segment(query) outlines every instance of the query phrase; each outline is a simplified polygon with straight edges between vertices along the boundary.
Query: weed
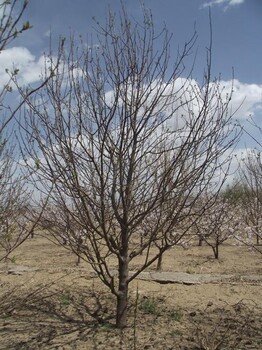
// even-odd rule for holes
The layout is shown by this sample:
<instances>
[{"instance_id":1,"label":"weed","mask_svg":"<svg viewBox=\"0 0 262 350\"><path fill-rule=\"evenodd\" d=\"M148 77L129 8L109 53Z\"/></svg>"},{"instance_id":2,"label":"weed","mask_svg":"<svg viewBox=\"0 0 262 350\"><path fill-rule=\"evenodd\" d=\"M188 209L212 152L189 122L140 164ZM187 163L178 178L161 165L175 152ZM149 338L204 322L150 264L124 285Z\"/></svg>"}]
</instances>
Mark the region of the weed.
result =
<instances>
[{"instance_id":1,"label":"weed","mask_svg":"<svg viewBox=\"0 0 262 350\"><path fill-rule=\"evenodd\" d=\"M170 336L175 337L183 335L182 334L182 332L180 330L176 329L174 330L173 330L170 332L169 333Z\"/></svg>"},{"instance_id":2,"label":"weed","mask_svg":"<svg viewBox=\"0 0 262 350\"><path fill-rule=\"evenodd\" d=\"M0 317L1 319L5 320L10 318L11 317L10 313L3 313Z\"/></svg>"},{"instance_id":3,"label":"weed","mask_svg":"<svg viewBox=\"0 0 262 350\"><path fill-rule=\"evenodd\" d=\"M17 259L17 257L16 256L12 256L14 257L10 258L11 263L15 264Z\"/></svg>"},{"instance_id":4,"label":"weed","mask_svg":"<svg viewBox=\"0 0 262 350\"><path fill-rule=\"evenodd\" d=\"M70 305L71 304L71 300L70 295L69 293L63 293L60 297L60 304L66 306Z\"/></svg>"},{"instance_id":5,"label":"weed","mask_svg":"<svg viewBox=\"0 0 262 350\"><path fill-rule=\"evenodd\" d=\"M182 318L183 314L181 310L180 309L176 309L176 310L171 311L170 316L171 319L175 321L180 322Z\"/></svg>"},{"instance_id":6,"label":"weed","mask_svg":"<svg viewBox=\"0 0 262 350\"><path fill-rule=\"evenodd\" d=\"M104 331L105 332L116 328L115 327L112 323L107 322L109 323L103 323L99 329L100 331Z\"/></svg>"},{"instance_id":7,"label":"weed","mask_svg":"<svg viewBox=\"0 0 262 350\"><path fill-rule=\"evenodd\" d=\"M149 314L153 314L155 315L159 314L159 312L158 303L156 299L152 298L145 298L140 302L139 309L140 310L144 312Z\"/></svg>"}]
</instances>

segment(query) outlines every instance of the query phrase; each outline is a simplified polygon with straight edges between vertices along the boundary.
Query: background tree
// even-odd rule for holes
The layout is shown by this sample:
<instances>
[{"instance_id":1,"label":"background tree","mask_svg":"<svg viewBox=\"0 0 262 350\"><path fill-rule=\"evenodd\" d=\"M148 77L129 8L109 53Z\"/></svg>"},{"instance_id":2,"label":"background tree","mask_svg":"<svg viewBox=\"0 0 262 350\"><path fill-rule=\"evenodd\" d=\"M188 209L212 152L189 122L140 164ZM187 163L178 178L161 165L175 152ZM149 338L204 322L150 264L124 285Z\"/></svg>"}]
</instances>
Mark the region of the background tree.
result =
<instances>
[{"instance_id":1,"label":"background tree","mask_svg":"<svg viewBox=\"0 0 262 350\"><path fill-rule=\"evenodd\" d=\"M22 208L26 206L28 196L23 188L23 182L16 173L17 167L14 161L14 146L11 141L10 132L7 131L7 127L14 116L14 110L9 106L5 104L6 97L12 92L11 84L12 78L17 74L17 70L9 73L9 81L0 89L0 110L1 114L0 127L0 245L3 249L0 255L0 260L6 259L13 249L21 243L29 232L26 230L21 216ZM21 25L20 21L27 6L27 1L19 2L14 0L12 1L1 1L0 6L0 54L17 36L30 28L29 21Z\"/></svg>"},{"instance_id":2,"label":"background tree","mask_svg":"<svg viewBox=\"0 0 262 350\"><path fill-rule=\"evenodd\" d=\"M258 246L262 238L262 170L261 153L258 151L254 150L248 154L246 158L241 160L241 166L239 172L239 176L245 190L245 200L243 204L243 208L245 213L245 221L247 226L250 230L253 237L255 237L255 241ZM249 244L251 243L249 240Z\"/></svg>"},{"instance_id":3,"label":"background tree","mask_svg":"<svg viewBox=\"0 0 262 350\"><path fill-rule=\"evenodd\" d=\"M32 233L37 221L31 224L27 220L32 203L29 206L29 199L30 191L27 191L25 184L25 179L22 175L18 163L19 156L14 138L15 122L14 118L20 111L27 98L32 95L43 86L54 72L50 70L41 83L33 87L27 86L23 92L23 96L18 103L14 103L15 99L10 103L10 94L16 94L16 88L21 91L23 87L19 86L17 79L19 75L19 71L15 66L11 72L6 68L7 81L0 89L0 111L1 115L0 120L0 192L0 245L3 249L0 254L0 260L4 259ZM0 1L0 55L3 50L8 49L9 45L21 34L32 27L28 21L21 23L21 21L28 4L27 0L22 1L14 0ZM5 69L5 67L0 68Z\"/></svg>"},{"instance_id":4,"label":"background tree","mask_svg":"<svg viewBox=\"0 0 262 350\"><path fill-rule=\"evenodd\" d=\"M230 204L235 205L244 205L247 199L246 198L246 194L247 196L249 190L248 189L247 185L241 180L239 176L236 176L233 181L233 182L227 185L226 188L221 191L221 197L229 202Z\"/></svg>"},{"instance_id":5,"label":"background tree","mask_svg":"<svg viewBox=\"0 0 262 350\"><path fill-rule=\"evenodd\" d=\"M234 236L239 229L240 224L239 215L239 208L237 205L233 205L229 200L224 197L219 196L214 203L210 198L213 194L210 192L204 200L205 203L209 203L204 211L195 223L195 227L197 235L199 238L199 245L202 245L202 242L204 242L211 247L214 255L215 260L219 258L219 251L220 245L230 238Z\"/></svg>"},{"instance_id":6,"label":"background tree","mask_svg":"<svg viewBox=\"0 0 262 350\"><path fill-rule=\"evenodd\" d=\"M155 33L151 13L144 9L142 23L137 23L129 18L123 7L120 16L109 12L104 26L98 25L97 38L93 41L78 44L72 37L69 47L59 49L59 54L62 58L58 71L38 93L35 99L27 97L26 123L22 132L27 131L27 139L23 144L25 160L29 170L37 164L37 171L34 175L35 184L41 193L50 193L48 219L56 223L57 216L51 213L58 212L73 225L66 232L73 251L77 252L72 237L77 237L80 228L85 235L84 243L81 247L82 256L90 264L101 280L116 297L116 327L123 328L127 323L128 286L137 275L156 261L164 252L183 238L189 229L189 217L195 209L194 203L207 187L217 190L221 184L222 168L229 159L221 158L233 145L237 137L228 108L231 96L222 99L219 80L211 80L211 46L207 53L207 68L201 88L191 77L181 78L185 68L184 61L191 52L196 38L196 33L184 46L182 52L178 52L176 61L171 61L172 37L165 28L159 33ZM48 230L61 242L64 232ZM131 266L136 266L135 272L130 274ZM146 225L153 219L155 225ZM140 259L143 252L143 262L138 264ZM175 230L183 224L183 230ZM199 211L203 211L205 202Z\"/></svg>"},{"instance_id":7,"label":"background tree","mask_svg":"<svg viewBox=\"0 0 262 350\"><path fill-rule=\"evenodd\" d=\"M14 160L14 155L12 152L14 148L8 147L3 147L0 151L1 162L0 173L0 247L2 248L0 251L0 261L8 258L11 252L18 246L32 233L35 226L36 226L36 222L32 225L28 219L31 193L26 189L24 176L19 172L17 164Z\"/></svg>"}]
</instances>

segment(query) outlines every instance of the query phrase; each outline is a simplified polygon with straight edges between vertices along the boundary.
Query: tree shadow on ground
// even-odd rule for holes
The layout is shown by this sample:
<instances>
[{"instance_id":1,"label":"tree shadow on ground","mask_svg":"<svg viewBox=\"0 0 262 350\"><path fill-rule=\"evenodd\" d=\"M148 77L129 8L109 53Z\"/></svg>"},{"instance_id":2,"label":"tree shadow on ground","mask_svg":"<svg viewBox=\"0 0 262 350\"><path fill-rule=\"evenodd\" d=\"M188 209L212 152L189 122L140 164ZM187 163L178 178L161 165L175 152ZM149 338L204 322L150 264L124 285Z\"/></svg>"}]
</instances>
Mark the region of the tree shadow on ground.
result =
<instances>
[{"instance_id":1,"label":"tree shadow on ground","mask_svg":"<svg viewBox=\"0 0 262 350\"><path fill-rule=\"evenodd\" d=\"M226 304L220 307L208 303L206 309L200 310L192 315L191 323L192 333L195 337L195 341L198 345L197 350L203 350L240 349L255 349L262 348L262 324L261 320L262 310L251 300L241 300L233 305Z\"/></svg>"},{"instance_id":2,"label":"tree shadow on ground","mask_svg":"<svg viewBox=\"0 0 262 350\"><path fill-rule=\"evenodd\" d=\"M25 292L20 287L6 292L0 296L0 305L1 311L0 326L1 348L6 349L22 350L29 349L44 349L75 348L77 342L89 342L94 345L97 330L105 326L113 328L113 318L109 311L108 303L113 302L101 292L96 292L92 290L78 290L58 288L50 284L33 289Z\"/></svg>"},{"instance_id":3,"label":"tree shadow on ground","mask_svg":"<svg viewBox=\"0 0 262 350\"><path fill-rule=\"evenodd\" d=\"M262 312L252 301L241 301L234 305L223 305L219 307L208 303L206 309L182 310L172 309L165 299L147 297L137 298L138 305L135 305L135 299L131 303L129 327L122 331L115 329L113 311L115 307L115 300L109 293L84 287L75 286L59 287L55 282L29 289L22 286L11 289L7 287L6 292L0 295L0 307L1 311L0 326L1 349L18 350L46 349L50 350L89 349L171 349L217 350L224 348L229 349L256 349L261 348L262 330L261 318ZM137 306L137 313L134 320L133 313Z\"/></svg>"}]
</instances>

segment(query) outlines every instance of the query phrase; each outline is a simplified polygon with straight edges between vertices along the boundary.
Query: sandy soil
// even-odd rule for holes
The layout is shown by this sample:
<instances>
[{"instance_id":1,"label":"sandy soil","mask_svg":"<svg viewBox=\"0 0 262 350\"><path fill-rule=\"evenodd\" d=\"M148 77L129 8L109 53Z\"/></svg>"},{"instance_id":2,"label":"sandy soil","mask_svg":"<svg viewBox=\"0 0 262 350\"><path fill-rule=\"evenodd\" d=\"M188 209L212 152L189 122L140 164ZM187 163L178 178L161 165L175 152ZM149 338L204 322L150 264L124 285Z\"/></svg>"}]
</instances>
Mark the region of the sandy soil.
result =
<instances>
[{"instance_id":1,"label":"sandy soil","mask_svg":"<svg viewBox=\"0 0 262 350\"><path fill-rule=\"evenodd\" d=\"M82 262L76 267L76 257L61 247L55 245L43 237L38 236L28 241L12 254L13 262L1 263L0 268L0 349L55 349L60 350L79 349L173 349L194 350L262 349L262 283L255 275L261 278L262 272L262 255L255 253L246 247L224 245L221 249L220 259L214 261L210 247L192 247L186 250L180 247L176 247L167 252L163 260L163 271L175 272L223 274L234 274L234 279L221 283L207 283L192 285L136 280L130 284L130 294L129 325L122 332L114 328L114 316L115 300L95 276L87 264ZM241 277L245 275L253 275L252 280L246 281ZM149 270L155 270L153 265Z\"/></svg>"}]
</instances>

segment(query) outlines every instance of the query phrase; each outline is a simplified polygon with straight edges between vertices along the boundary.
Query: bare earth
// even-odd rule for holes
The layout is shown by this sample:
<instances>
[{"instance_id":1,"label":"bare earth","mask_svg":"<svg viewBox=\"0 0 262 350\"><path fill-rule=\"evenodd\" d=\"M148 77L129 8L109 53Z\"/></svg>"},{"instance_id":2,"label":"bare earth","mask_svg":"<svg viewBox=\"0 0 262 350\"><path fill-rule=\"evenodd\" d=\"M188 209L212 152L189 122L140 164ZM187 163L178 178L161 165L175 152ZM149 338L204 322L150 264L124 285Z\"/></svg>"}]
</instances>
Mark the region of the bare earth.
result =
<instances>
[{"instance_id":1,"label":"bare earth","mask_svg":"<svg viewBox=\"0 0 262 350\"><path fill-rule=\"evenodd\" d=\"M155 265L130 285L130 297L129 326L121 332L114 328L114 316L115 300L94 274L88 265L83 261L76 267L76 257L62 247L58 247L43 237L38 236L29 240L11 255L12 261L0 264L0 349L55 349L59 350L80 349L170 349L197 350L262 349L262 255L252 251L247 247L225 245L221 247L221 253L219 261L213 260L211 248L205 246L186 249L176 247L167 252L163 260L162 274L155 274ZM183 274L172 274L179 271ZM137 266L131 266L134 271ZM217 276L222 278L211 278Z\"/></svg>"}]
</instances>

